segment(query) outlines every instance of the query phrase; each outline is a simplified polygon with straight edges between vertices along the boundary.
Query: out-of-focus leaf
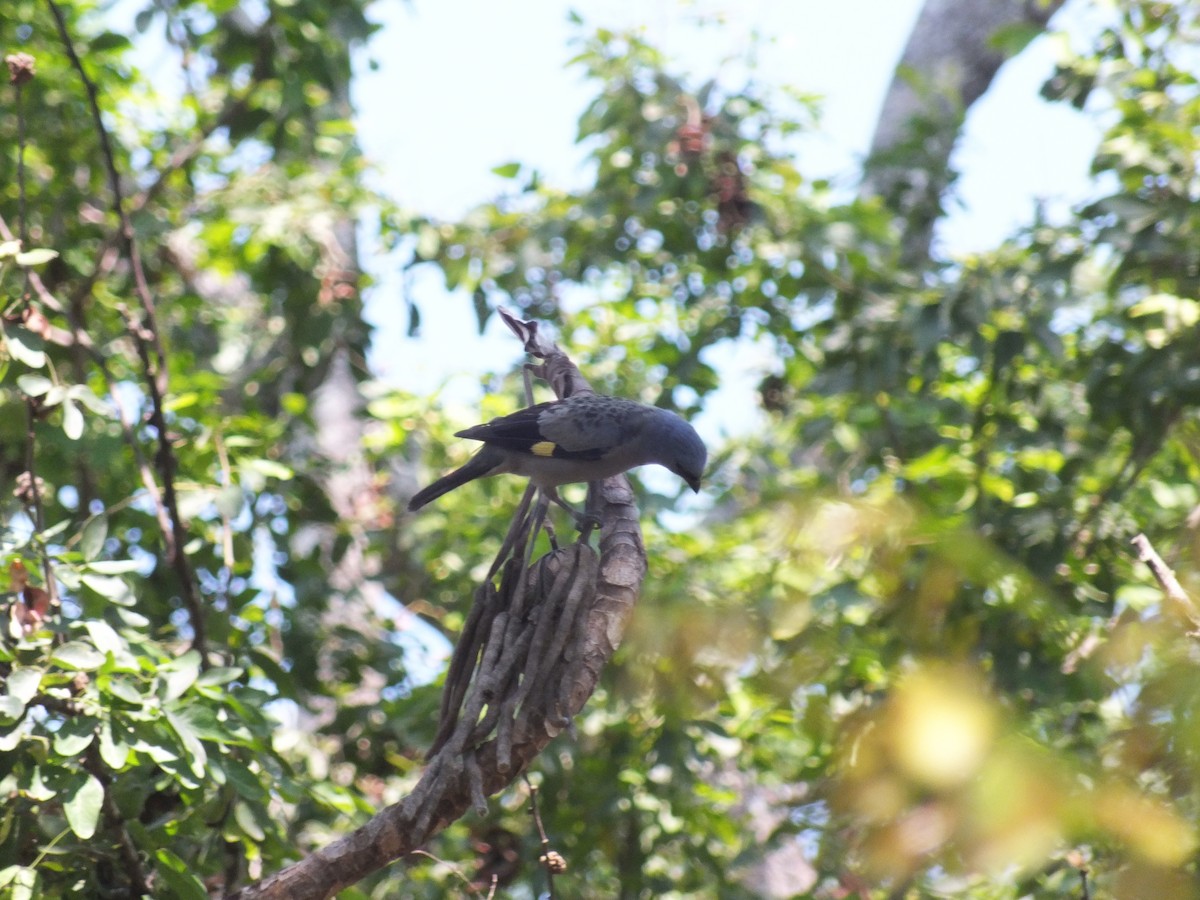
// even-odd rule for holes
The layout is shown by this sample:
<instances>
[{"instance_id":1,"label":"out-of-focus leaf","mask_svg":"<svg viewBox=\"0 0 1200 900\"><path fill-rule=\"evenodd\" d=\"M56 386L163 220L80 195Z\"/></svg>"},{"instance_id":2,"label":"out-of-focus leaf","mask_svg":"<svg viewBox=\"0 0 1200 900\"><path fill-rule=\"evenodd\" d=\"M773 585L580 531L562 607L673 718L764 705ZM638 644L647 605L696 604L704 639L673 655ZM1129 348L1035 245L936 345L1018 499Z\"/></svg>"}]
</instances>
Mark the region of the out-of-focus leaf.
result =
<instances>
[{"instance_id":1,"label":"out-of-focus leaf","mask_svg":"<svg viewBox=\"0 0 1200 900\"><path fill-rule=\"evenodd\" d=\"M64 793L63 810L71 830L80 838L85 840L91 837L96 829L104 799L104 790L98 779L87 773L81 773Z\"/></svg>"},{"instance_id":2,"label":"out-of-focus leaf","mask_svg":"<svg viewBox=\"0 0 1200 900\"><path fill-rule=\"evenodd\" d=\"M24 374L17 378L17 384L26 395L32 397L36 397L43 396L49 392L53 386L53 382L48 378L44 376L33 374Z\"/></svg>"},{"instance_id":3,"label":"out-of-focus leaf","mask_svg":"<svg viewBox=\"0 0 1200 900\"><path fill-rule=\"evenodd\" d=\"M155 870L169 888L171 896L184 900L208 900L209 893L202 883L190 870L187 864L169 849L159 848L154 852L157 863Z\"/></svg>"},{"instance_id":4,"label":"out-of-focus leaf","mask_svg":"<svg viewBox=\"0 0 1200 900\"><path fill-rule=\"evenodd\" d=\"M164 683L163 702L169 702L182 696L195 682L199 675L201 658L199 653L193 649L186 653L166 666L160 667L159 674Z\"/></svg>"},{"instance_id":5,"label":"out-of-focus leaf","mask_svg":"<svg viewBox=\"0 0 1200 900\"><path fill-rule=\"evenodd\" d=\"M87 671L94 670L103 664L106 656L90 644L80 641L71 641L55 649L50 661L67 669Z\"/></svg>"},{"instance_id":6,"label":"out-of-focus leaf","mask_svg":"<svg viewBox=\"0 0 1200 900\"><path fill-rule=\"evenodd\" d=\"M28 704L36 694L40 685L43 673L41 669L29 667L12 668L5 681L4 686L7 695L20 701L22 705Z\"/></svg>"},{"instance_id":7,"label":"out-of-focus leaf","mask_svg":"<svg viewBox=\"0 0 1200 900\"><path fill-rule=\"evenodd\" d=\"M63 431L70 440L77 440L83 435L84 427L84 420L82 414L76 405L69 398L64 400L62 404L63 414Z\"/></svg>"},{"instance_id":8,"label":"out-of-focus leaf","mask_svg":"<svg viewBox=\"0 0 1200 900\"><path fill-rule=\"evenodd\" d=\"M19 265L29 267L42 265L60 256L57 251L45 248L35 248L27 251L17 253L14 258L15 262Z\"/></svg>"},{"instance_id":9,"label":"out-of-focus leaf","mask_svg":"<svg viewBox=\"0 0 1200 900\"><path fill-rule=\"evenodd\" d=\"M85 560L92 561L96 559L103 550L108 531L108 520L106 515L98 514L88 518L80 532L79 549Z\"/></svg>"},{"instance_id":10,"label":"out-of-focus leaf","mask_svg":"<svg viewBox=\"0 0 1200 900\"><path fill-rule=\"evenodd\" d=\"M3 332L9 354L18 361L32 368L42 368L46 363L43 338L20 326L10 325L4 327Z\"/></svg>"}]
</instances>

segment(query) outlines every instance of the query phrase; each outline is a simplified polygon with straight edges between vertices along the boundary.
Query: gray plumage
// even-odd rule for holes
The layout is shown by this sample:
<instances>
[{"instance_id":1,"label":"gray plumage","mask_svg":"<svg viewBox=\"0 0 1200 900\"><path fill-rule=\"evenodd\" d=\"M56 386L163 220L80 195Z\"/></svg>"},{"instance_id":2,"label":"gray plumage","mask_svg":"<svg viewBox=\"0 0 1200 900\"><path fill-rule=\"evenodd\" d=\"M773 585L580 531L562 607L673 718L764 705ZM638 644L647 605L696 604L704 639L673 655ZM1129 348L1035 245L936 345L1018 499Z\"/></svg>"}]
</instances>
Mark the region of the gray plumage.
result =
<instances>
[{"instance_id":1,"label":"gray plumage","mask_svg":"<svg viewBox=\"0 0 1200 900\"><path fill-rule=\"evenodd\" d=\"M647 464L659 464L681 477L697 493L706 461L706 448L693 428L675 413L629 400L594 394L577 394L563 400L540 404L462 431L455 435L484 442L482 448L468 463L418 492L408 504L411 511L470 481L498 474L522 474L557 500L556 487L568 483L596 481Z\"/></svg>"}]
</instances>

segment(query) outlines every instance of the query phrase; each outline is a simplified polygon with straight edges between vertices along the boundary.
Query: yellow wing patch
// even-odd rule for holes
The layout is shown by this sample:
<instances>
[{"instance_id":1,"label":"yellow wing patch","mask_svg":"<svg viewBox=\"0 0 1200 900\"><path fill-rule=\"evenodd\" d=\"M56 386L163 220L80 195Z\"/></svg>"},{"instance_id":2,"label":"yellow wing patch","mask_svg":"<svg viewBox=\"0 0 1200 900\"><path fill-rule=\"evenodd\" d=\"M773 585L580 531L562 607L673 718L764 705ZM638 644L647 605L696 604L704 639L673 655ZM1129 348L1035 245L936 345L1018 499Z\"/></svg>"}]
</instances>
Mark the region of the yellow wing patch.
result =
<instances>
[{"instance_id":1,"label":"yellow wing patch","mask_svg":"<svg viewBox=\"0 0 1200 900\"><path fill-rule=\"evenodd\" d=\"M552 457L557 446L556 442L548 441L542 441L532 445L529 450L535 455L545 457Z\"/></svg>"}]
</instances>

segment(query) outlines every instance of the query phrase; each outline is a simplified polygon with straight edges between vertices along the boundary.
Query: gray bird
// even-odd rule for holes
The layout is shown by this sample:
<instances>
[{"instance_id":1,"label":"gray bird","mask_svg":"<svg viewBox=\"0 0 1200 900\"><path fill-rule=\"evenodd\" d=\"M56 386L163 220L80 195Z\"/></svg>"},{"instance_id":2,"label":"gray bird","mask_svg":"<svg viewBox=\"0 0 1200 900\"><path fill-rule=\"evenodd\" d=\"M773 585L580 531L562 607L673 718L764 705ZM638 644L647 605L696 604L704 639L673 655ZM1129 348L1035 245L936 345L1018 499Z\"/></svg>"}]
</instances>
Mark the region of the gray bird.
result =
<instances>
[{"instance_id":1,"label":"gray bird","mask_svg":"<svg viewBox=\"0 0 1200 900\"><path fill-rule=\"evenodd\" d=\"M483 446L469 462L415 494L407 508L415 511L438 497L470 481L498 474L525 475L559 504L556 487L568 483L597 481L646 464L658 464L677 474L698 493L707 455L705 446L690 424L673 412L625 399L583 392L561 400L538 404L456 433L457 437L483 441Z\"/></svg>"}]
</instances>

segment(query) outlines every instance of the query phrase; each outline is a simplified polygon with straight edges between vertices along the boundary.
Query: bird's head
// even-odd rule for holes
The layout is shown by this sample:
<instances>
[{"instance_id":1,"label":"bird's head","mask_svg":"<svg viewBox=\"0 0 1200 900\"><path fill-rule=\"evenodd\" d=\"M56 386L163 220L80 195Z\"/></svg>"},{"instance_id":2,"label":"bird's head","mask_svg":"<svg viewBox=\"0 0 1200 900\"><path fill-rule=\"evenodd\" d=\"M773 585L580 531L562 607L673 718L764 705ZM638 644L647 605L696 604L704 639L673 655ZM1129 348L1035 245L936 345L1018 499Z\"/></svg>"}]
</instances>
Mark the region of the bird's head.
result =
<instances>
[{"instance_id":1,"label":"bird's head","mask_svg":"<svg viewBox=\"0 0 1200 900\"><path fill-rule=\"evenodd\" d=\"M658 418L658 439L660 443L656 449L659 463L683 479L693 491L699 492L707 458L706 448L699 436L691 425L675 413L661 409Z\"/></svg>"}]
</instances>

